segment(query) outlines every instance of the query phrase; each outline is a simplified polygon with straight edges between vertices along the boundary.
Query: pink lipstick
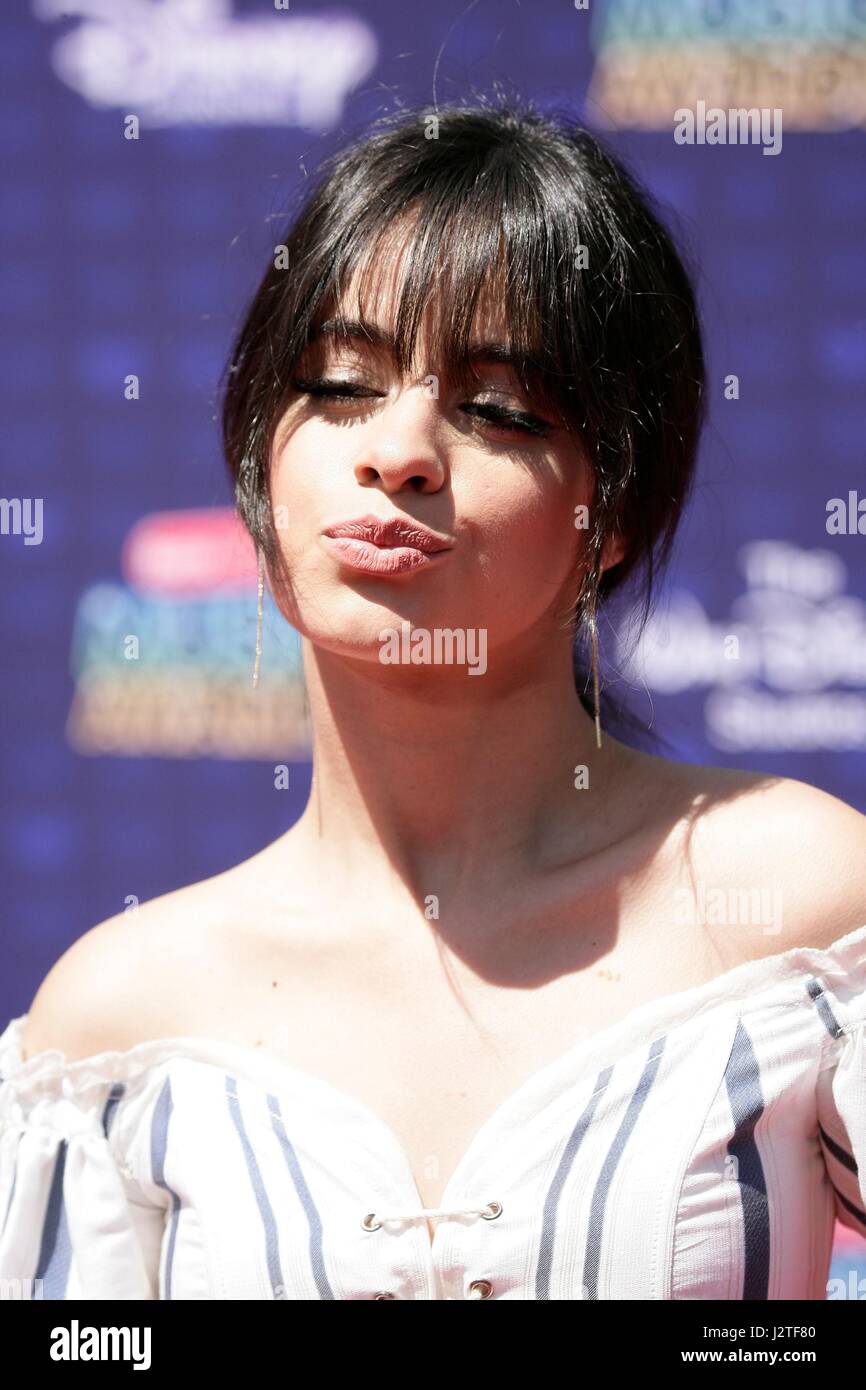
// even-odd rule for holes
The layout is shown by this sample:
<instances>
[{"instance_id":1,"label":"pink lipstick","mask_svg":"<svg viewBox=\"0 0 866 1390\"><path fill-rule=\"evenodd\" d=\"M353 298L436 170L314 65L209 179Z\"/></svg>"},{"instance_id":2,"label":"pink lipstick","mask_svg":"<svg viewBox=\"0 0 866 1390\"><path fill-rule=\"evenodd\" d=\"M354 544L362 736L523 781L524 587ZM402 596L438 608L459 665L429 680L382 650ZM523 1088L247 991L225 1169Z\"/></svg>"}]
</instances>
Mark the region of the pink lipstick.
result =
<instances>
[{"instance_id":1,"label":"pink lipstick","mask_svg":"<svg viewBox=\"0 0 866 1390\"><path fill-rule=\"evenodd\" d=\"M415 521L395 517L383 519L370 514L326 527L322 538L341 563L362 572L381 575L397 575L424 567L451 548L450 540Z\"/></svg>"}]
</instances>

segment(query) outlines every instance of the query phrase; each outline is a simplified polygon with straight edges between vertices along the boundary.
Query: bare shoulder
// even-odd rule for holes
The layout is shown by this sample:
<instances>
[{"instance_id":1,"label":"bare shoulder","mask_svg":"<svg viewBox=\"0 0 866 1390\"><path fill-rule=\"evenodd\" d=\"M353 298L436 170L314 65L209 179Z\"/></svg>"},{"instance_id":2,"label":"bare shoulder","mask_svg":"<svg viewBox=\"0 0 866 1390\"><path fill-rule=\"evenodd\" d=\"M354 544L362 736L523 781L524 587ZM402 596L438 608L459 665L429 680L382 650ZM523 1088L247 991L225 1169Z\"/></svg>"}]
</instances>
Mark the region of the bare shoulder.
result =
<instances>
[{"instance_id":1,"label":"bare shoulder","mask_svg":"<svg viewBox=\"0 0 866 1390\"><path fill-rule=\"evenodd\" d=\"M66 950L45 976L28 1010L23 1042L25 1059L47 1049L60 1049L70 1061L106 1050L124 1050L143 1038L177 1034L176 1020L184 1016L182 1007L191 990L202 988L209 972L216 968L229 925L243 919L239 908L245 865L240 866L131 907L89 929Z\"/></svg>"},{"instance_id":2,"label":"bare shoulder","mask_svg":"<svg viewBox=\"0 0 866 1390\"><path fill-rule=\"evenodd\" d=\"M688 809L681 823L682 840L688 863L707 887L734 893L762 894L778 908L779 932L772 947L775 952L805 945L823 948L866 923L866 815L834 795L798 779L719 767L678 764L672 776ZM738 951L746 959L769 954L767 937L760 932L738 934Z\"/></svg>"}]
</instances>

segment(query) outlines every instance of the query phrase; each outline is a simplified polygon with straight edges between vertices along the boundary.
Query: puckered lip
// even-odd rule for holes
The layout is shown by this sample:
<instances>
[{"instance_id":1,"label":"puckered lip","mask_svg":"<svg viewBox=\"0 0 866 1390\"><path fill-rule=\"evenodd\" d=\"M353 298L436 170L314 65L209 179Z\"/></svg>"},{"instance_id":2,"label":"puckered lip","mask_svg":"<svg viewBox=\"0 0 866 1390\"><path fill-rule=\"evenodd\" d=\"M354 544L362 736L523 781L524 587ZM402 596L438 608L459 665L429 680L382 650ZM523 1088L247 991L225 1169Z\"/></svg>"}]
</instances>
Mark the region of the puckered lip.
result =
<instances>
[{"instance_id":1,"label":"puckered lip","mask_svg":"<svg viewBox=\"0 0 866 1390\"><path fill-rule=\"evenodd\" d=\"M410 547L429 554L451 548L452 543L450 539L435 532L416 521L398 517L382 518L369 514L361 517L350 519L327 527L323 532L324 536L361 540L383 548Z\"/></svg>"}]
</instances>

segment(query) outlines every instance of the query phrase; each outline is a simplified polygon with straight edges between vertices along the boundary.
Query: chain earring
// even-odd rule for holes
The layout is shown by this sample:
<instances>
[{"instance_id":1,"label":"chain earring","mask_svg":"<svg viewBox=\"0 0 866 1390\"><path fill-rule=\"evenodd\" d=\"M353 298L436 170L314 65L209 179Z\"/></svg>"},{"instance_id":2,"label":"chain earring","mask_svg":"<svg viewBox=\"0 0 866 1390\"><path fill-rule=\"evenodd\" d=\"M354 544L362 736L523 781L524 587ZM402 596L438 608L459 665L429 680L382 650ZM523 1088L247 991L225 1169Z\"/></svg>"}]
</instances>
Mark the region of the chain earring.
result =
<instances>
[{"instance_id":1,"label":"chain earring","mask_svg":"<svg viewBox=\"0 0 866 1390\"><path fill-rule=\"evenodd\" d=\"M264 585L265 573L265 560L263 548L257 546L258 568L257 595L257 619L254 667L252 681L253 689L257 687L259 679L262 645Z\"/></svg>"},{"instance_id":2,"label":"chain earring","mask_svg":"<svg viewBox=\"0 0 866 1390\"><path fill-rule=\"evenodd\" d=\"M597 746L600 750L602 745L601 736L600 707L597 629L594 618L591 631L592 666L594 695L594 718Z\"/></svg>"}]
</instances>

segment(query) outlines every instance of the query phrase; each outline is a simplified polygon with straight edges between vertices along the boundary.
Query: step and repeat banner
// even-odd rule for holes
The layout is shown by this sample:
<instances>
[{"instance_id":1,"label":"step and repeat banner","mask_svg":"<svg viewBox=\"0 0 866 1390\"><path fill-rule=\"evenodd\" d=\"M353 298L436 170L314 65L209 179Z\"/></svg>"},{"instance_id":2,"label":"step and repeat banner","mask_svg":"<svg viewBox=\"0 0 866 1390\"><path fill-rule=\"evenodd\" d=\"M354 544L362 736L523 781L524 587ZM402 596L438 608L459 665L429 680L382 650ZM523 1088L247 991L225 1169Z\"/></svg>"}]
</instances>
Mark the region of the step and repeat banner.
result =
<instances>
[{"instance_id":1,"label":"step and repeat banner","mask_svg":"<svg viewBox=\"0 0 866 1390\"><path fill-rule=\"evenodd\" d=\"M709 366L709 414L697 482L665 590L637 649L609 641L605 665L677 758L796 776L866 809L866 178L866 6L856 0L553 0L407 5L401 0L320 4L199 0L23 0L2 10L0 301L2 430L3 920L0 1020L22 1013L47 968L82 931L125 907L239 863L287 827L306 803L310 761L298 638L266 601L261 684L251 689L256 617L255 558L235 519L218 437L219 383L237 321L277 242L287 206L323 156L394 102L456 101L500 83L548 108L571 110L611 142L661 202L698 273ZM274 788L274 764L286 764L284 786Z\"/></svg>"}]
</instances>

